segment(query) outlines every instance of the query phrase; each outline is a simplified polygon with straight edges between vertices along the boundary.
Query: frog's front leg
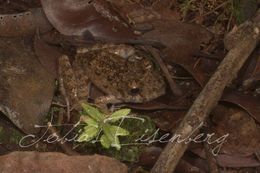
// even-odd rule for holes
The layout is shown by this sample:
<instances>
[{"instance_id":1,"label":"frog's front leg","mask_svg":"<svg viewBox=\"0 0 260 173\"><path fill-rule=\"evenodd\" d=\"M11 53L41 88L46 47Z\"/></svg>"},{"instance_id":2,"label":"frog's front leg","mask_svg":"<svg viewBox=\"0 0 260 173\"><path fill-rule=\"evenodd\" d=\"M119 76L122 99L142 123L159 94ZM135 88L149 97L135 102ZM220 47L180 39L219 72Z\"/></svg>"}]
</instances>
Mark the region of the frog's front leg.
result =
<instances>
[{"instance_id":1,"label":"frog's front leg","mask_svg":"<svg viewBox=\"0 0 260 173\"><path fill-rule=\"evenodd\" d=\"M116 97L112 95L106 95L108 96L103 96L97 97L94 101L96 105L102 109L106 110L107 109L107 105L110 104L114 104L123 103L123 100Z\"/></svg>"},{"instance_id":2,"label":"frog's front leg","mask_svg":"<svg viewBox=\"0 0 260 173\"><path fill-rule=\"evenodd\" d=\"M113 104L121 103L124 102L120 99L112 95L109 95L105 96L101 96L96 98L95 100L95 104L110 104L108 103Z\"/></svg>"}]
</instances>

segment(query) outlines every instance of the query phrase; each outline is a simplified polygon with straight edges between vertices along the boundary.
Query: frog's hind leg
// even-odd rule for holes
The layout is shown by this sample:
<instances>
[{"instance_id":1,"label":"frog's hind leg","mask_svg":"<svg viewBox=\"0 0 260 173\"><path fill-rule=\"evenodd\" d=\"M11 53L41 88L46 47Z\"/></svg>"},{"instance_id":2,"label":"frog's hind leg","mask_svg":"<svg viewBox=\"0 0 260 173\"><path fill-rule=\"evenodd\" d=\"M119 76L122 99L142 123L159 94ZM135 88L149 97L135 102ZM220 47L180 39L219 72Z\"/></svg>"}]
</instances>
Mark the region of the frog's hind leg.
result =
<instances>
[{"instance_id":1,"label":"frog's hind leg","mask_svg":"<svg viewBox=\"0 0 260 173\"><path fill-rule=\"evenodd\" d=\"M63 55L59 58L59 89L61 93L65 100L67 109L67 117L68 123L70 120L70 113L72 105L78 102L78 98L76 80L75 75L74 73L68 57L69 56Z\"/></svg>"},{"instance_id":2,"label":"frog's hind leg","mask_svg":"<svg viewBox=\"0 0 260 173\"><path fill-rule=\"evenodd\" d=\"M73 65L73 67L76 79L77 92L77 96L80 103L85 102L89 99L90 91L91 82L90 81L88 77L84 71L78 63L77 60Z\"/></svg>"}]
</instances>

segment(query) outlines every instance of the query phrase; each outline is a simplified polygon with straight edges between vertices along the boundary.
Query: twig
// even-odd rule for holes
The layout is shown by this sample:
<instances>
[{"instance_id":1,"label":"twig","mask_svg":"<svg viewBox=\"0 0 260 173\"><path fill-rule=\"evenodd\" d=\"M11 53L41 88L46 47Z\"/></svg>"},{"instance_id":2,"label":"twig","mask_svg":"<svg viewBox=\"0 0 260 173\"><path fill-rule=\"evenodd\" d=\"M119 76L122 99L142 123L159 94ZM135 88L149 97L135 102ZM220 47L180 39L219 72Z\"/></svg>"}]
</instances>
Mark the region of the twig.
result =
<instances>
[{"instance_id":1,"label":"twig","mask_svg":"<svg viewBox=\"0 0 260 173\"><path fill-rule=\"evenodd\" d=\"M219 172L216 160L210 151L210 148L208 143L206 142L204 142L204 147L206 155L206 158L210 172L211 173L219 173Z\"/></svg>"},{"instance_id":2,"label":"twig","mask_svg":"<svg viewBox=\"0 0 260 173\"><path fill-rule=\"evenodd\" d=\"M258 16L258 20L253 23L252 21L249 30L251 31L238 41L235 47L231 49L219 66L216 72L210 79L200 94L194 102L192 106L174 133L180 136L184 141L197 132L198 128L205 120L211 111L217 104L222 95L224 88L236 77L238 72L242 66L259 42L260 36L259 32L260 28L260 16ZM171 142L167 144L167 145L154 166L151 173L172 173L177 165L180 159L188 146L187 144L178 142Z\"/></svg>"},{"instance_id":3,"label":"twig","mask_svg":"<svg viewBox=\"0 0 260 173\"><path fill-rule=\"evenodd\" d=\"M208 164L209 172L212 173L219 173L217 162L211 151L210 147L208 142L204 142L204 149L206 157L206 159ZM207 134L208 132L208 124L206 128L205 127L205 132L203 133Z\"/></svg>"},{"instance_id":4,"label":"twig","mask_svg":"<svg viewBox=\"0 0 260 173\"><path fill-rule=\"evenodd\" d=\"M205 17L205 16L209 15L217 10L222 7L231 2L233 1L229 0L227 1L226 1L219 5L215 8L208 12L200 16L196 17L190 21L188 22L193 22L197 20L199 18Z\"/></svg>"},{"instance_id":5,"label":"twig","mask_svg":"<svg viewBox=\"0 0 260 173\"><path fill-rule=\"evenodd\" d=\"M60 79L59 82L60 86L60 90L65 100L66 104L67 119L67 122L71 121L70 120L70 102L65 89L63 79Z\"/></svg>"},{"instance_id":6,"label":"twig","mask_svg":"<svg viewBox=\"0 0 260 173\"><path fill-rule=\"evenodd\" d=\"M62 108L66 108L67 106L61 103L53 101L51 104L53 105L51 106L61 107Z\"/></svg>"},{"instance_id":7,"label":"twig","mask_svg":"<svg viewBox=\"0 0 260 173\"><path fill-rule=\"evenodd\" d=\"M255 155L259 162L260 160L260 151L256 151L255 154Z\"/></svg>"},{"instance_id":8,"label":"twig","mask_svg":"<svg viewBox=\"0 0 260 173\"><path fill-rule=\"evenodd\" d=\"M61 147L66 154L71 155L80 155L80 154L74 151L67 145L66 141L62 138L61 137L61 136L54 126L52 126L51 122L48 122L48 128L49 132L53 135L55 135L60 139L61 139L58 143L60 147Z\"/></svg>"},{"instance_id":9,"label":"twig","mask_svg":"<svg viewBox=\"0 0 260 173\"><path fill-rule=\"evenodd\" d=\"M232 11L229 18L226 31L228 32L230 29L232 19L234 14L233 13L235 12Z\"/></svg>"},{"instance_id":10,"label":"twig","mask_svg":"<svg viewBox=\"0 0 260 173\"><path fill-rule=\"evenodd\" d=\"M168 70L168 69L165 64L161 58L159 53L153 48L149 46L147 49L148 49L148 50L152 55L162 70L168 82L170 87L173 94L173 95L178 96L179 96L183 95L182 91L180 89L173 79Z\"/></svg>"},{"instance_id":11,"label":"twig","mask_svg":"<svg viewBox=\"0 0 260 173\"><path fill-rule=\"evenodd\" d=\"M172 76L172 79L179 80L192 80L194 78L190 77L186 77L176 76Z\"/></svg>"}]
</instances>

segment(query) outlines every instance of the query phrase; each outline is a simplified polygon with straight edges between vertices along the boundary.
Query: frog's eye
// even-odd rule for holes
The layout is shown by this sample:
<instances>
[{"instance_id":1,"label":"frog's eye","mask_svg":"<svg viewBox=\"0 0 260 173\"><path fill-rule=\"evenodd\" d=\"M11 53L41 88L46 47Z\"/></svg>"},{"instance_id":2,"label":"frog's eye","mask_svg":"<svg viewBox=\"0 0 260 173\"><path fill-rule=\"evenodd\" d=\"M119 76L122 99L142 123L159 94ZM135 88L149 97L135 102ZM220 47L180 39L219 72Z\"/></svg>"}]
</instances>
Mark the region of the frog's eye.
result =
<instances>
[{"instance_id":1,"label":"frog's eye","mask_svg":"<svg viewBox=\"0 0 260 173\"><path fill-rule=\"evenodd\" d=\"M140 89L138 88L132 88L130 91L131 96L132 95L136 95L140 93Z\"/></svg>"},{"instance_id":2,"label":"frog's eye","mask_svg":"<svg viewBox=\"0 0 260 173\"><path fill-rule=\"evenodd\" d=\"M131 95L136 95L140 93L141 91L139 86L137 82L135 81L132 82L128 85L130 90L131 91L129 91Z\"/></svg>"}]
</instances>

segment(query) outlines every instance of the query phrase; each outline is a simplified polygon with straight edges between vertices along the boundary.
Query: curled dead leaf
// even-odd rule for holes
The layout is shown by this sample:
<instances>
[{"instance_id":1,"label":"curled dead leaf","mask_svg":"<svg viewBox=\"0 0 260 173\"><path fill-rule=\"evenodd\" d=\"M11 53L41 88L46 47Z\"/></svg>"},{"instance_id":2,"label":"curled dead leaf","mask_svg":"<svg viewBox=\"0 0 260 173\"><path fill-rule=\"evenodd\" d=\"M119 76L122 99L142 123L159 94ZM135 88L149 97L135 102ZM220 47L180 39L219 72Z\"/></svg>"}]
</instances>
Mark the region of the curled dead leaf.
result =
<instances>
[{"instance_id":1,"label":"curled dead leaf","mask_svg":"<svg viewBox=\"0 0 260 173\"><path fill-rule=\"evenodd\" d=\"M41 2L45 13L47 17L54 27L60 32L65 35L85 36L87 40L88 39L93 39L107 41L121 42L125 42L128 40L133 40L137 39L137 35L133 31L133 30L126 25L121 19L120 15L117 15L113 10L110 3L104 0L88 1L72 0L61 0L57 1L49 0L42 0Z\"/></svg>"},{"instance_id":2,"label":"curled dead leaf","mask_svg":"<svg viewBox=\"0 0 260 173\"><path fill-rule=\"evenodd\" d=\"M27 133L34 133L41 129L37 129L33 126L42 124L44 118L50 107L55 87L54 82L54 78L50 75L46 75L46 70L41 66L36 57L30 45L21 38L2 38L0 41L0 100L0 111L4 113L15 125L23 131Z\"/></svg>"},{"instance_id":3,"label":"curled dead leaf","mask_svg":"<svg viewBox=\"0 0 260 173\"><path fill-rule=\"evenodd\" d=\"M36 29L37 29L42 33L46 32L52 29L52 28L41 8L35 8L28 11L20 13L14 14L0 14L0 36L5 36L10 37L19 36L27 34L34 34Z\"/></svg>"}]
</instances>

